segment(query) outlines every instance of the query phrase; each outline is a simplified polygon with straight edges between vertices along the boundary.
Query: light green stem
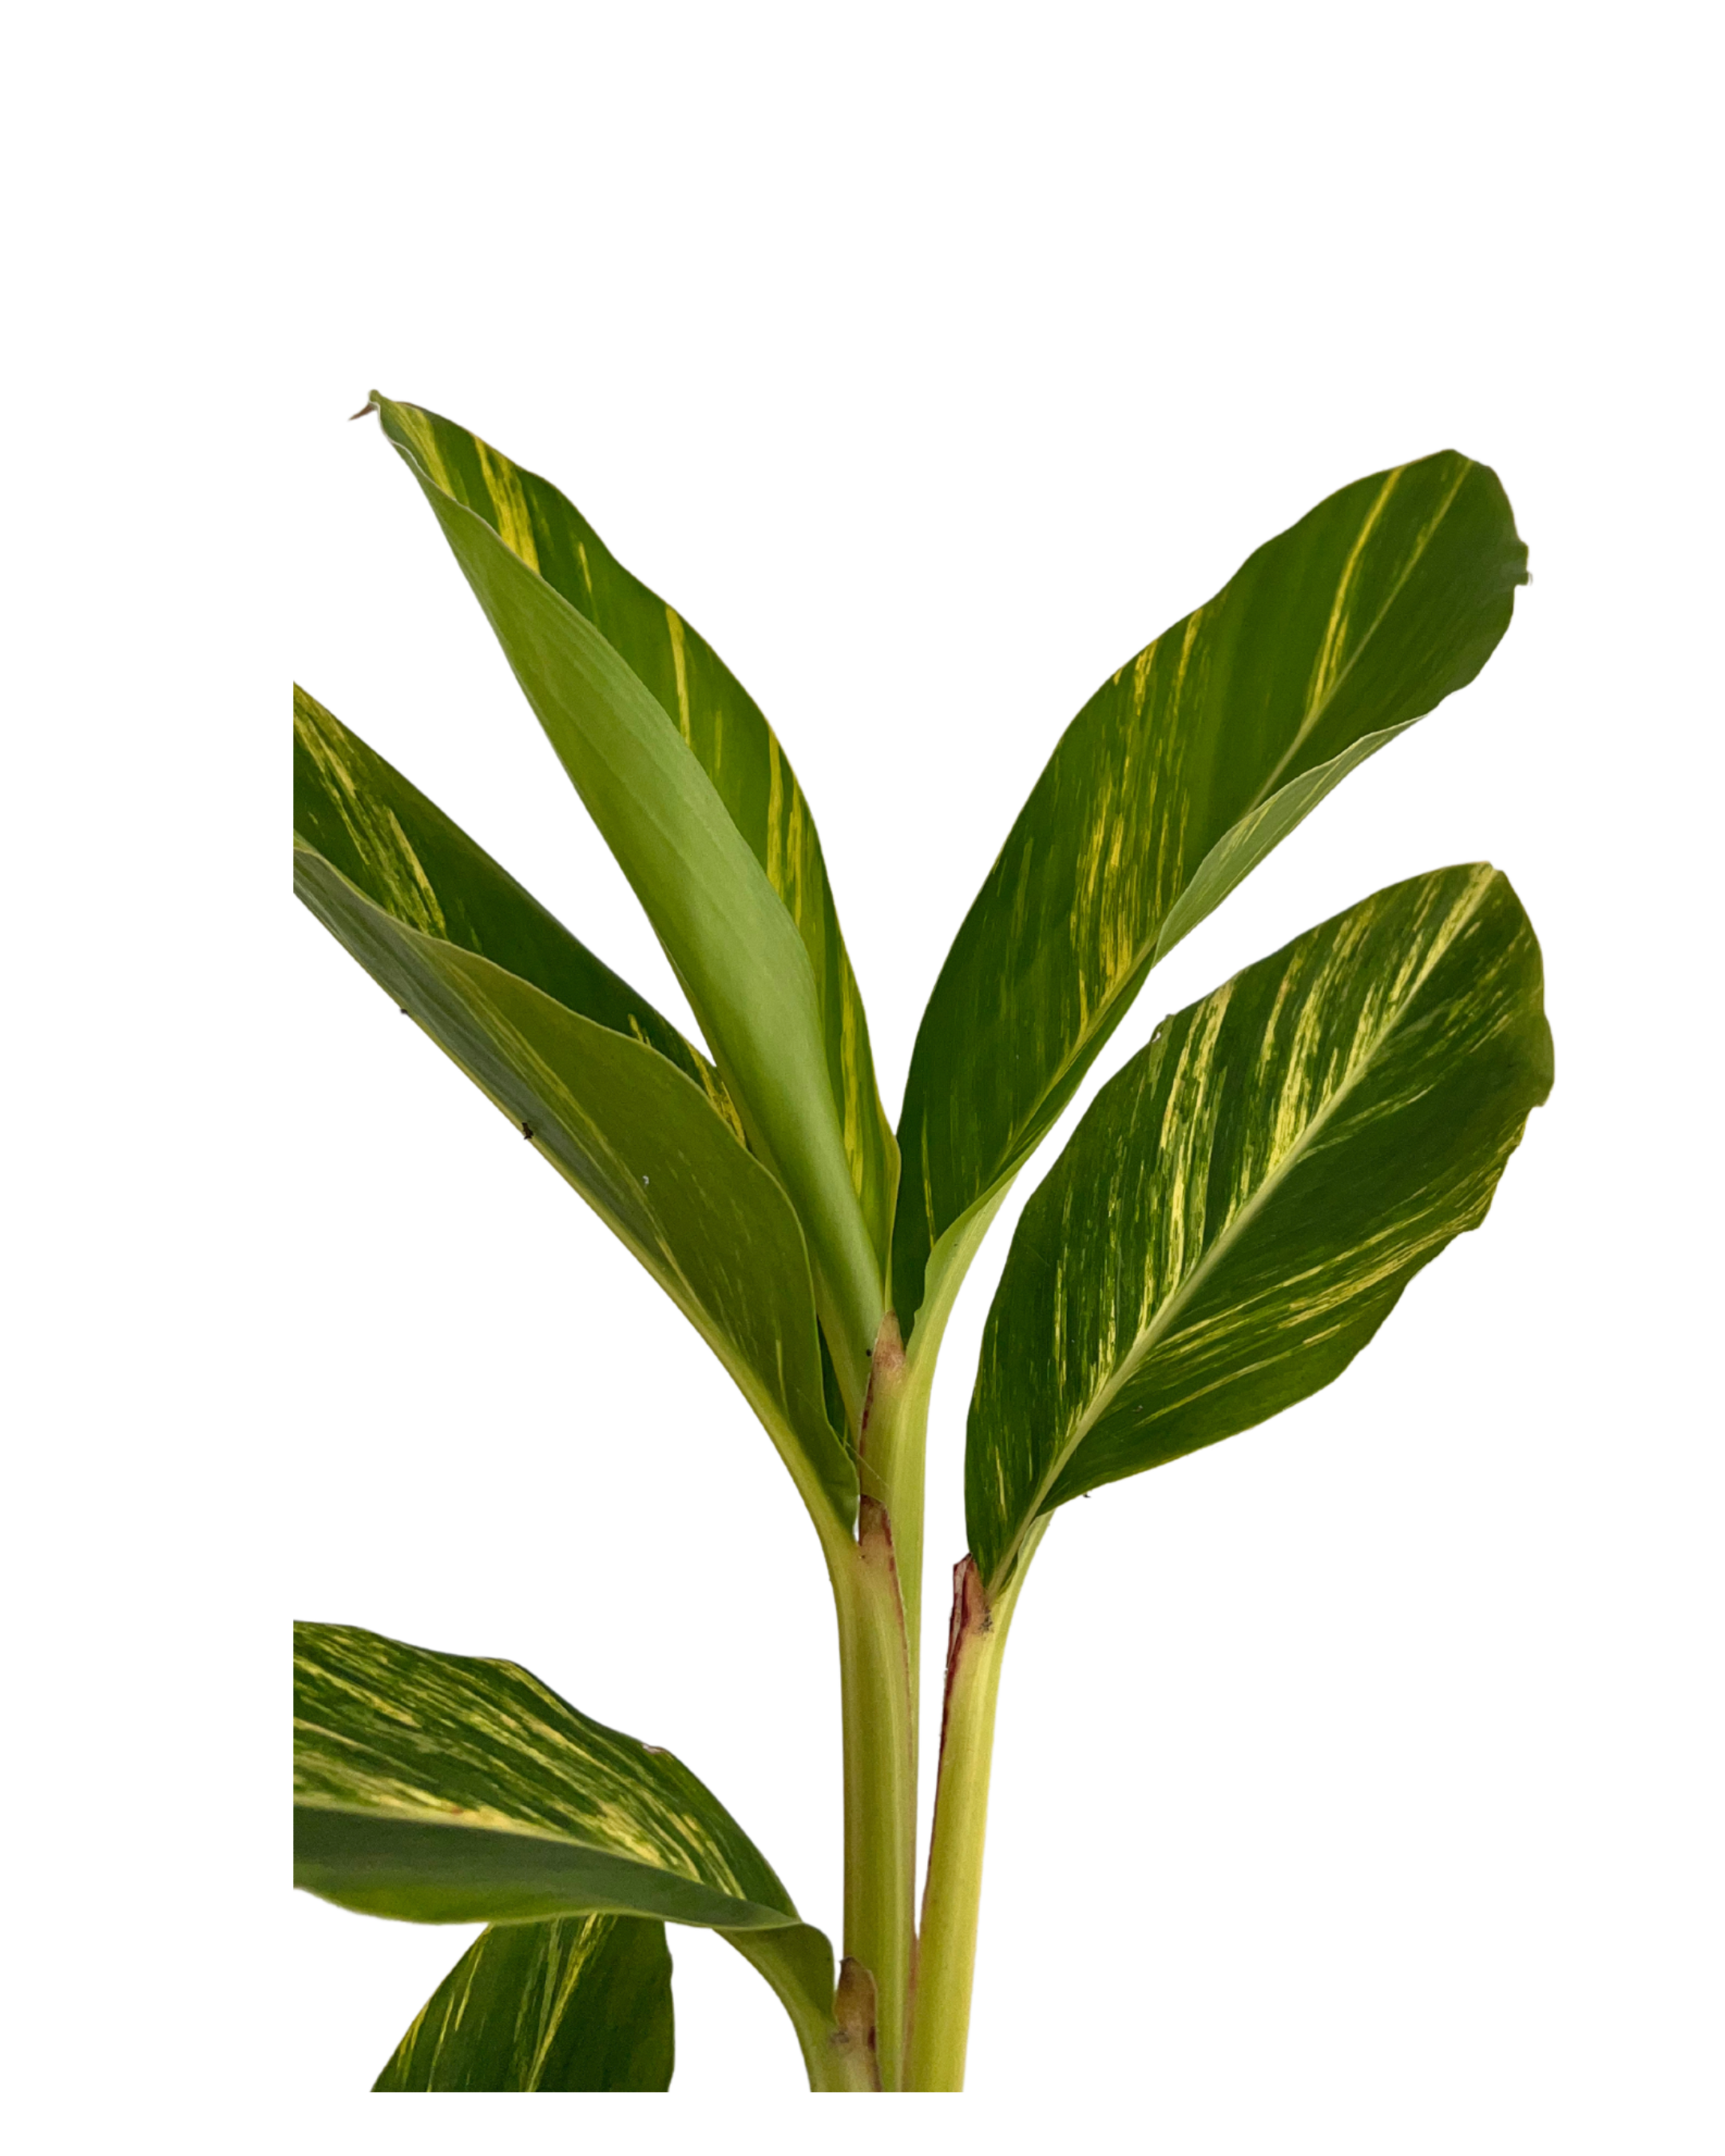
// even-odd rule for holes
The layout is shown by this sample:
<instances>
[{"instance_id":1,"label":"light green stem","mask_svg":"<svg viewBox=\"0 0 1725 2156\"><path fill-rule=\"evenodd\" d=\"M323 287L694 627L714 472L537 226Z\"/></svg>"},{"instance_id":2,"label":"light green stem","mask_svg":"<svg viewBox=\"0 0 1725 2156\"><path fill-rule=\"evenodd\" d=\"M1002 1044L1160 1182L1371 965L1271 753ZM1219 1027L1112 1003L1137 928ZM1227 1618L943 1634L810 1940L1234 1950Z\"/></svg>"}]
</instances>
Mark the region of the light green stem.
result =
<instances>
[{"instance_id":1,"label":"light green stem","mask_svg":"<svg viewBox=\"0 0 1725 2156\"><path fill-rule=\"evenodd\" d=\"M899 1317L890 1309L880 1327L873 1356L860 1445L863 1488L883 1502L890 1515L904 1602L915 1732L919 1685L927 1424L935 1371L947 1322L968 1269L1009 1188L1009 1178L958 1227L948 1231L932 1253L908 1348L903 1345Z\"/></svg>"},{"instance_id":2,"label":"light green stem","mask_svg":"<svg viewBox=\"0 0 1725 2156\"><path fill-rule=\"evenodd\" d=\"M911 1695L911 1723L913 1767L917 1722L927 1425L935 1358L906 1357L895 1315L889 1311L877 1337L860 1430L860 1455L863 1491L880 1502L887 1515L903 1611Z\"/></svg>"},{"instance_id":3,"label":"light green stem","mask_svg":"<svg viewBox=\"0 0 1725 2156\"><path fill-rule=\"evenodd\" d=\"M845 1846L845 1951L873 1977L877 2001L877 2039L881 2087L889 2091L901 2087L913 1941L916 1784L909 1661L891 1532L883 1506L865 1496L856 1542L829 1543L827 1553L839 1622L844 1743Z\"/></svg>"},{"instance_id":4,"label":"light green stem","mask_svg":"<svg viewBox=\"0 0 1725 2156\"><path fill-rule=\"evenodd\" d=\"M1013 1579L990 1601L973 1560L968 1556L956 1569L936 1802L920 1934L906 2088L918 2092L957 2092L963 2085L983 1871L989 1779L999 1678L1009 1623L1031 1555L1045 1523L1039 1521L1026 1538Z\"/></svg>"}]
</instances>

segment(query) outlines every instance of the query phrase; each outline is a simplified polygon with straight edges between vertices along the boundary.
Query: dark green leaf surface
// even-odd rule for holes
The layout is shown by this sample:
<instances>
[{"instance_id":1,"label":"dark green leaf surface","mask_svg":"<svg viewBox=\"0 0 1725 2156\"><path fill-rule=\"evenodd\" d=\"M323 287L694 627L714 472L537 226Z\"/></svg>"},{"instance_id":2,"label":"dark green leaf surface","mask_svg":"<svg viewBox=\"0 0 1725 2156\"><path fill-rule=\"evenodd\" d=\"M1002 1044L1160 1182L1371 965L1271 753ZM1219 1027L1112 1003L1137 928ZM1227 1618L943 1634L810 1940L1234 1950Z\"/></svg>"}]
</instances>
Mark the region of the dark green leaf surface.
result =
<instances>
[{"instance_id":1,"label":"dark green leaf surface","mask_svg":"<svg viewBox=\"0 0 1725 2156\"><path fill-rule=\"evenodd\" d=\"M818 839L794 776L759 711L695 632L610 558L586 521L559 493L460 429L417 408L377 398L384 429L420 485L556 752L635 890L673 963L756 1145L778 1170L809 1237L828 1328L844 1349L839 1377L854 1407L879 1322L896 1165L892 1137L879 1104L862 1006L843 946Z\"/></svg>"},{"instance_id":2,"label":"dark green leaf surface","mask_svg":"<svg viewBox=\"0 0 1725 2156\"><path fill-rule=\"evenodd\" d=\"M855 1517L856 1470L827 1417L807 1250L788 1201L768 1169L748 1152L719 1075L654 1009L597 960L440 812L312 699L295 691L295 886L301 898L362 965L532 1140L666 1290L713 1348L772 1435L818 1522L847 1526Z\"/></svg>"},{"instance_id":3,"label":"dark green leaf surface","mask_svg":"<svg viewBox=\"0 0 1725 2156\"><path fill-rule=\"evenodd\" d=\"M643 997L603 963L421 792L297 685L294 691L294 815L295 839L317 855L374 906L406 927L490 961L588 1019L652 1047L698 1085L742 1139L742 1123L712 1065Z\"/></svg>"},{"instance_id":4,"label":"dark green leaf surface","mask_svg":"<svg viewBox=\"0 0 1725 2156\"><path fill-rule=\"evenodd\" d=\"M663 2092L670 2087L675 2061L671 1964L663 1924L631 1917L593 1916L491 1927L472 1945L422 2010L374 2084L377 2092Z\"/></svg>"},{"instance_id":5,"label":"dark green leaf surface","mask_svg":"<svg viewBox=\"0 0 1725 2156\"><path fill-rule=\"evenodd\" d=\"M1171 1019L1101 1092L1022 1217L988 1322L968 1426L966 1480L968 1537L992 1594L1009 1578L1023 1537L1037 1516L1098 1485L1159 1465L1255 1424L1329 1383L1370 1338L1413 1276L1459 1233L1479 1225L1528 1114L1549 1092L1553 1065L1538 945L1524 912L1502 874L1478 865L1439 871L1392 887L1308 932Z\"/></svg>"},{"instance_id":6,"label":"dark green leaf surface","mask_svg":"<svg viewBox=\"0 0 1725 2156\"><path fill-rule=\"evenodd\" d=\"M420 1922L511 1922L593 1912L630 1915L733 1930L797 1924L795 1907L763 1858L714 1796L673 1755L591 1722L514 1663L434 1653L352 1627L300 1624L295 1625L295 1884L351 1909Z\"/></svg>"},{"instance_id":7,"label":"dark green leaf surface","mask_svg":"<svg viewBox=\"0 0 1725 2156\"><path fill-rule=\"evenodd\" d=\"M976 1238L970 1231L1057 1117L1152 967L1358 763L1478 672L1507 626L1527 557L1496 475L1448 451L1348 486L1252 556L1219 594L1157 639L1100 689L1069 727L1034 789L947 957L919 1029L899 1132L905 1167L893 1239L892 1296L906 1333L912 1312L942 1324Z\"/></svg>"}]
</instances>

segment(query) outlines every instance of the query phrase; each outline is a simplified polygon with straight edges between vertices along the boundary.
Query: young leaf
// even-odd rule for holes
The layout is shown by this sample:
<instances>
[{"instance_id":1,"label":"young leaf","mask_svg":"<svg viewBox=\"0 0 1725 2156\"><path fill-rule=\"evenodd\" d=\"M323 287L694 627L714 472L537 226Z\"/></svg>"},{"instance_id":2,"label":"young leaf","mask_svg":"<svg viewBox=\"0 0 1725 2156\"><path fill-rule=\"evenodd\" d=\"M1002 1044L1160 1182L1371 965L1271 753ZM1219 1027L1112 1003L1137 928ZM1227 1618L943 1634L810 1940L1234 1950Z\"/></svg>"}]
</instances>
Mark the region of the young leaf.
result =
<instances>
[{"instance_id":1,"label":"young leaf","mask_svg":"<svg viewBox=\"0 0 1725 2156\"><path fill-rule=\"evenodd\" d=\"M490 1927L475 1942L422 2009L373 2085L376 2092L663 2092L670 2087L675 2060L670 1958L661 1922L622 1917L593 1915Z\"/></svg>"},{"instance_id":2,"label":"young leaf","mask_svg":"<svg viewBox=\"0 0 1725 2156\"><path fill-rule=\"evenodd\" d=\"M789 1896L746 1835L701 1783L670 1754L591 1722L516 1664L424 1650L357 1628L297 1623L295 1628L295 1884L350 1909L415 1921L506 1922L593 1912L624 1914L719 1928L779 1928L799 1923Z\"/></svg>"},{"instance_id":3,"label":"young leaf","mask_svg":"<svg viewBox=\"0 0 1725 2156\"><path fill-rule=\"evenodd\" d=\"M988 1322L969 1419L966 1471L968 1534L991 1595L1009 1578L1024 1534L1039 1515L1096 1486L1155 1466L1256 1424L1332 1381L1373 1335L1412 1276L1458 1234L1479 1225L1528 1114L1549 1092L1553 1066L1538 943L1507 879L1483 865L1435 872L1389 888L1296 939L1165 1024L1100 1094L1021 1219Z\"/></svg>"},{"instance_id":4,"label":"young leaf","mask_svg":"<svg viewBox=\"0 0 1725 2156\"><path fill-rule=\"evenodd\" d=\"M608 556L591 529L557 491L436 414L376 398L385 432L421 486L552 746L638 895L671 960L757 1146L777 1168L805 1229L847 1403L855 1410L879 1322L896 1165L893 1141L878 1101L864 1017L807 805L762 716L703 641Z\"/></svg>"},{"instance_id":5,"label":"young leaf","mask_svg":"<svg viewBox=\"0 0 1725 2156\"><path fill-rule=\"evenodd\" d=\"M856 1469L827 1417L808 1257L798 1222L773 1174L747 1151L732 1103L716 1073L650 1005L590 953L430 802L312 699L295 690L295 890L323 923L561 1171L685 1312L724 1363L773 1439L819 1526L850 1527L856 1512Z\"/></svg>"},{"instance_id":6,"label":"young leaf","mask_svg":"<svg viewBox=\"0 0 1725 2156\"><path fill-rule=\"evenodd\" d=\"M894 1232L891 1296L907 1336L913 1312L939 1327L992 1206L1065 1106L1153 966L1354 767L1479 671L1507 627L1527 559L1501 485L1488 469L1448 451L1345 487L1251 557L1220 593L1152 644L1100 689L1069 727L1030 795L947 956L918 1032L899 1132L905 1166Z\"/></svg>"}]
</instances>

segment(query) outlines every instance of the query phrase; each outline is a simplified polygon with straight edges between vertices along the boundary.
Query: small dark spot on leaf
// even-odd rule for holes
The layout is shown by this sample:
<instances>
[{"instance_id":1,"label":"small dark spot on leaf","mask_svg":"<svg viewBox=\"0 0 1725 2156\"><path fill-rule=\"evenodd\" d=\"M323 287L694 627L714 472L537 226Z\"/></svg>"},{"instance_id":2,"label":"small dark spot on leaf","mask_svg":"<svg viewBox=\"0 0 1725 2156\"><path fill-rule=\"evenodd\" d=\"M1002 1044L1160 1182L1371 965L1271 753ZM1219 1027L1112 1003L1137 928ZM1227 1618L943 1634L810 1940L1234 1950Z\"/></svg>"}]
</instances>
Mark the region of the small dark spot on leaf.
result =
<instances>
[{"instance_id":1,"label":"small dark spot on leaf","mask_svg":"<svg viewBox=\"0 0 1725 2156\"><path fill-rule=\"evenodd\" d=\"M523 1121L520 1126L524 1139L530 1141L534 1137L534 1132L532 1127L527 1122Z\"/></svg>"}]
</instances>

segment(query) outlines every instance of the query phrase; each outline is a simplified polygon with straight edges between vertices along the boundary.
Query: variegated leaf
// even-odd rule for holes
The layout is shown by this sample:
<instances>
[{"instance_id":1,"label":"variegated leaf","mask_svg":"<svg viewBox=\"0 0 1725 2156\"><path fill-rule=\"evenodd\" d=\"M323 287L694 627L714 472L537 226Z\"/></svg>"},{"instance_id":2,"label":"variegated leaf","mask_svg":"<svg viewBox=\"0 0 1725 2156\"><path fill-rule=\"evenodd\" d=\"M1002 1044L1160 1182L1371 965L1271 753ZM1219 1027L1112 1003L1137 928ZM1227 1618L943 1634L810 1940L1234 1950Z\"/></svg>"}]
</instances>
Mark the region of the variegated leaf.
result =
<instances>
[{"instance_id":1,"label":"variegated leaf","mask_svg":"<svg viewBox=\"0 0 1725 2156\"><path fill-rule=\"evenodd\" d=\"M362 1912L424 1922L513 1922L593 1912L629 1915L718 1928L782 1928L799 1923L791 1898L754 1845L709 1790L671 1754L591 1722L517 1665L420 1650L358 1628L300 1623L295 1626L295 1885Z\"/></svg>"},{"instance_id":2,"label":"variegated leaf","mask_svg":"<svg viewBox=\"0 0 1725 2156\"><path fill-rule=\"evenodd\" d=\"M773 1439L819 1526L847 1527L855 1517L856 1469L827 1416L808 1255L793 1211L769 1170L747 1152L735 1109L717 1074L660 1014L588 951L431 803L314 700L295 690L295 887L306 905L582 1194L677 1303L717 1353Z\"/></svg>"},{"instance_id":3,"label":"variegated leaf","mask_svg":"<svg viewBox=\"0 0 1725 2156\"><path fill-rule=\"evenodd\" d=\"M912 1313L937 1338L980 1232L1013 1177L1060 1113L1153 965L1353 767L1479 671L1507 627L1527 558L1501 485L1487 468L1448 451L1345 487L1253 555L1218 595L1149 645L1099 690L1071 724L1032 792L946 961L919 1029L900 1128L904 1167L894 1238L891 1296L907 1334Z\"/></svg>"},{"instance_id":4,"label":"variegated leaf","mask_svg":"<svg viewBox=\"0 0 1725 2156\"><path fill-rule=\"evenodd\" d=\"M545 992L569 1009L651 1047L698 1085L742 1142L742 1124L713 1066L649 1002L608 968L421 792L297 684L294 690L294 819L295 843L316 853L368 901L404 926L485 959Z\"/></svg>"},{"instance_id":5,"label":"variegated leaf","mask_svg":"<svg viewBox=\"0 0 1725 2156\"><path fill-rule=\"evenodd\" d=\"M845 1399L855 1414L880 1313L897 1166L895 1142L879 1101L862 1003L845 952L819 840L795 776L759 709L701 638L611 557L591 526L557 490L437 414L377 397L384 431L421 485L553 747L649 913L758 1147L778 1169L807 1233Z\"/></svg>"},{"instance_id":6,"label":"variegated leaf","mask_svg":"<svg viewBox=\"0 0 1725 2156\"><path fill-rule=\"evenodd\" d=\"M1333 1380L1372 1336L1413 1276L1458 1234L1479 1225L1530 1111L1547 1096L1553 1070L1538 947L1524 912L1502 875L1479 865L1436 872L1388 889L1300 937L1166 1023L1099 1095L1021 1219L988 1323L969 1421L965 1486L970 1544L992 1594L1009 1578L1027 1532L1040 1515L1096 1486L1162 1464L1258 1423Z\"/></svg>"},{"instance_id":7,"label":"variegated leaf","mask_svg":"<svg viewBox=\"0 0 1725 2156\"><path fill-rule=\"evenodd\" d=\"M475 1942L423 2008L374 2084L377 2092L664 2092L670 2084L675 2058L671 1963L662 1922L623 1917L592 1915L490 1927Z\"/></svg>"}]
</instances>

